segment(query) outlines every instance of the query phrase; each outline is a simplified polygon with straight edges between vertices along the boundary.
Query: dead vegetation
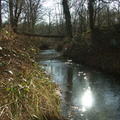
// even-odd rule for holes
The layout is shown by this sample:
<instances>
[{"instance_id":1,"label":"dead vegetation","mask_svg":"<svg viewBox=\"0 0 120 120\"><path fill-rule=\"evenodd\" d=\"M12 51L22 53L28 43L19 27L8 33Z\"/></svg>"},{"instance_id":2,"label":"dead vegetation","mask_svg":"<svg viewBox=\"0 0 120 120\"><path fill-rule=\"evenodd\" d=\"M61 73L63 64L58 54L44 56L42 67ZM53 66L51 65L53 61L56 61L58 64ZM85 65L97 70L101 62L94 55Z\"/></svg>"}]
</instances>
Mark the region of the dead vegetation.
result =
<instances>
[{"instance_id":1,"label":"dead vegetation","mask_svg":"<svg viewBox=\"0 0 120 120\"><path fill-rule=\"evenodd\" d=\"M68 43L68 42L62 45L61 45L63 49L64 56L66 56L73 59L75 61L79 63L85 64L87 65L103 71L112 75L116 75L119 76L120 74L120 46L119 48L120 42L120 38L119 33L120 33L119 29L117 29L113 26L114 27L107 28L103 28L100 30L96 30L92 33L89 31L85 33L80 36L74 37L72 41Z\"/></svg>"},{"instance_id":2,"label":"dead vegetation","mask_svg":"<svg viewBox=\"0 0 120 120\"><path fill-rule=\"evenodd\" d=\"M47 76L43 70L41 70L40 66L39 68L35 60L37 53L38 42L28 37L18 35L14 33L10 30L9 32L3 29L2 34L2 38L0 41L0 99L0 120L47 120L49 119L54 120L61 119L60 104L59 96L56 93L56 89L58 89L58 86L54 83L52 81L49 76Z\"/></svg>"}]
</instances>

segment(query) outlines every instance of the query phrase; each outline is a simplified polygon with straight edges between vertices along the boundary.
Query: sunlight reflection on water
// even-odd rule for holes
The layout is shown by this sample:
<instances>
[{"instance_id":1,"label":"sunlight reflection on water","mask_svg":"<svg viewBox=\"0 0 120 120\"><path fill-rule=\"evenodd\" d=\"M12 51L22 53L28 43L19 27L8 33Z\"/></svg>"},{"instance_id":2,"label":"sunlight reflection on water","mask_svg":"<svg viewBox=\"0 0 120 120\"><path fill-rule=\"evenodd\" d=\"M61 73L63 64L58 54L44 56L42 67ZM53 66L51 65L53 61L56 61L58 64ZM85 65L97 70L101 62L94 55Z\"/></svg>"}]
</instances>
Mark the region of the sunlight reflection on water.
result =
<instances>
[{"instance_id":1,"label":"sunlight reflection on water","mask_svg":"<svg viewBox=\"0 0 120 120\"><path fill-rule=\"evenodd\" d=\"M53 81L57 83L60 86L62 94L62 115L69 118L69 120L120 120L120 86L115 83L114 84L115 78L107 76L89 68L86 68L81 65L76 64L71 60L57 59L55 55L59 54L57 53L53 50L45 50L47 51L43 51L42 56L43 54L43 61L40 61L40 65L44 65L44 68L47 72L52 77Z\"/></svg>"},{"instance_id":2,"label":"sunlight reflection on water","mask_svg":"<svg viewBox=\"0 0 120 120\"><path fill-rule=\"evenodd\" d=\"M86 109L92 107L93 105L93 98L92 93L89 86L88 89L85 91L81 100L81 102L83 106L82 111L86 111Z\"/></svg>"}]
</instances>

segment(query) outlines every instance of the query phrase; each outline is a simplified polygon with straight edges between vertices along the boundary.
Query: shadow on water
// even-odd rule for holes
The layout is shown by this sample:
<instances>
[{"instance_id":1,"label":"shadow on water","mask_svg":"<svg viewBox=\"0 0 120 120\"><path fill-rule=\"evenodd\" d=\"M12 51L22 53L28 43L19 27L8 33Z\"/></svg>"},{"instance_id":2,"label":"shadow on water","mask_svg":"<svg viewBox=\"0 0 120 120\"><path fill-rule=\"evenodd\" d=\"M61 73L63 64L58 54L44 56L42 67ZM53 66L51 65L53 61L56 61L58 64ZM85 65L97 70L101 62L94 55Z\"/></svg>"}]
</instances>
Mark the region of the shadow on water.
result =
<instances>
[{"instance_id":1,"label":"shadow on water","mask_svg":"<svg viewBox=\"0 0 120 120\"><path fill-rule=\"evenodd\" d=\"M116 83L117 79L111 76L109 76L97 71L78 64L73 63L72 60L66 60L60 57L60 53L59 53L54 50L45 50L40 53L41 58L42 58L39 62L40 65L44 66L44 68L47 72L47 73L52 75L52 79L58 84L60 85L62 93L62 113L63 115L71 120L120 120L120 85Z\"/></svg>"}]
</instances>

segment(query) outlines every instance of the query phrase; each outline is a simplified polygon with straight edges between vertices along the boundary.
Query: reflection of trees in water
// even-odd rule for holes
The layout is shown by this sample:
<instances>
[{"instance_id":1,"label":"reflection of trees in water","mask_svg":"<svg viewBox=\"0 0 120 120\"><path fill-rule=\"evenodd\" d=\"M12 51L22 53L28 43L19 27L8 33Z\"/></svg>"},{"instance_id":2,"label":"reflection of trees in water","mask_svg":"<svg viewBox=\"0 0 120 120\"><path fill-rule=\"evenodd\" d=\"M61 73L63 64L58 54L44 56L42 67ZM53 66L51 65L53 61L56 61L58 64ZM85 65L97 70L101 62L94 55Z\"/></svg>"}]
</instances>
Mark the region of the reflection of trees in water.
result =
<instances>
[{"instance_id":1,"label":"reflection of trees in water","mask_svg":"<svg viewBox=\"0 0 120 120\"><path fill-rule=\"evenodd\" d=\"M71 67L66 66L62 66L62 64L60 65L58 65L54 66L56 65L47 66L48 71L53 74L52 77L55 82L60 85L62 93L63 98L62 111L63 115L66 116L68 115L68 112L70 108L71 101L72 91L71 93L72 89L72 85L73 73L73 68Z\"/></svg>"},{"instance_id":2,"label":"reflection of trees in water","mask_svg":"<svg viewBox=\"0 0 120 120\"><path fill-rule=\"evenodd\" d=\"M67 80L66 78L68 85L67 84L66 97L66 102L69 103L71 102L72 90L72 85L73 73L73 69L69 67L67 71Z\"/></svg>"},{"instance_id":3,"label":"reflection of trees in water","mask_svg":"<svg viewBox=\"0 0 120 120\"><path fill-rule=\"evenodd\" d=\"M67 88L65 92L65 99L64 97L65 100L64 106L65 104L64 108L65 107L64 111L66 114L67 116L71 105L72 89L72 85L73 73L73 69L70 67L68 67L67 70L67 77L66 75L67 78L66 79L67 83L66 88Z\"/></svg>"},{"instance_id":4,"label":"reflection of trees in water","mask_svg":"<svg viewBox=\"0 0 120 120\"><path fill-rule=\"evenodd\" d=\"M112 92L117 92L113 88L113 84L112 84L103 76L102 78L101 74L87 73L83 72L82 74L81 72L79 77L76 73L79 73L79 69L78 71L73 68L70 66L64 66L64 67L60 65L61 66L50 66L52 67L48 69L51 70L54 75L53 75L56 82L61 85L62 93L62 94L64 98L62 109L63 109L63 115L67 116L71 115L71 118L81 119L82 120L84 118L88 118L91 120L95 119L100 120L102 120L101 116L108 118L112 117L112 114L114 114L113 109L115 110L116 109L111 107L115 107L116 105L117 109L119 112L120 108L118 102L119 101L117 96L113 96L118 99L117 100L113 100L114 99L109 100L109 98L110 97L114 97L112 96L116 94L112 94ZM84 107L87 101L87 98L89 101L89 95L90 97L91 91L93 96L94 94L94 100L93 107L88 109ZM107 103L110 101L112 100L116 102L115 105L112 105L113 103L110 105L112 106L106 106L106 101ZM85 102L82 103L81 101L82 97ZM109 93L109 97L105 95ZM117 118L117 113L115 113L116 115ZM105 105L106 107L106 108L104 107ZM85 116L80 116L83 115ZM113 91L111 90L113 89ZM89 92L90 94L88 94ZM87 105L89 105L88 103ZM83 112L84 110L84 114ZM118 115L119 117L119 114Z\"/></svg>"},{"instance_id":5,"label":"reflection of trees in water","mask_svg":"<svg viewBox=\"0 0 120 120\"><path fill-rule=\"evenodd\" d=\"M119 106L120 100L120 88L118 84L116 86L115 77L114 79L108 76L106 76L102 74L92 70L93 71L87 70L87 71L79 67L66 64L65 64L62 62L55 60L50 60L45 62L48 66L46 66L52 75L53 78L55 82L61 86L63 99L64 99L63 103L62 110L63 115L67 116L69 112L70 114L71 112L71 117L69 118L73 118L77 120L83 120L87 119L92 120L105 120L111 118L111 120L114 116L115 120L119 120L120 112L120 104ZM82 110L82 106L84 106L91 96L89 95L92 94L94 98L94 100L93 107L87 109L83 108L84 112ZM83 101L83 105L81 101L82 96L83 97ZM90 105L91 107L91 103L86 105Z\"/></svg>"}]
</instances>

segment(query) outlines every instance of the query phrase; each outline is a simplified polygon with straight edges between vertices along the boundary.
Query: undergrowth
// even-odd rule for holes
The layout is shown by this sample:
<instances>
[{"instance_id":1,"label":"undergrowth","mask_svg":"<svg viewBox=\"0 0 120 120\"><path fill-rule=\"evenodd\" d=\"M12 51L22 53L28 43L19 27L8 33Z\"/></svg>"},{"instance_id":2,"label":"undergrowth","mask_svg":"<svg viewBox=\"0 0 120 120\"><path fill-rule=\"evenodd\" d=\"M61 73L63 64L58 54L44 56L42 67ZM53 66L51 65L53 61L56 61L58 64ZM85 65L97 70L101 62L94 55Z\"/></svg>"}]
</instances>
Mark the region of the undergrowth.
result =
<instances>
[{"instance_id":1,"label":"undergrowth","mask_svg":"<svg viewBox=\"0 0 120 120\"><path fill-rule=\"evenodd\" d=\"M94 33L90 33L89 31L85 33L80 36L76 36L70 41L72 42L66 42L66 44L63 40L63 43L58 45L58 49L59 47L61 51L62 50L64 57L67 57L74 60L75 62L84 64L86 65L102 71L109 74L116 76L120 76L120 46L119 48L120 42L120 37L119 33L120 31L115 29L115 30L111 28L107 29L103 28L105 29L99 30L94 31Z\"/></svg>"},{"instance_id":2,"label":"undergrowth","mask_svg":"<svg viewBox=\"0 0 120 120\"><path fill-rule=\"evenodd\" d=\"M12 30L7 31L3 29L2 34L2 38L0 41L0 120L57 120L62 119L61 115L60 106L60 99L56 92L58 88L58 86L54 83L52 81L49 76L47 76L43 70L39 67L35 61L36 56L38 51L36 48L38 44L37 41L32 41L34 40L24 36L25 37L16 34L12 32Z\"/></svg>"}]
</instances>

